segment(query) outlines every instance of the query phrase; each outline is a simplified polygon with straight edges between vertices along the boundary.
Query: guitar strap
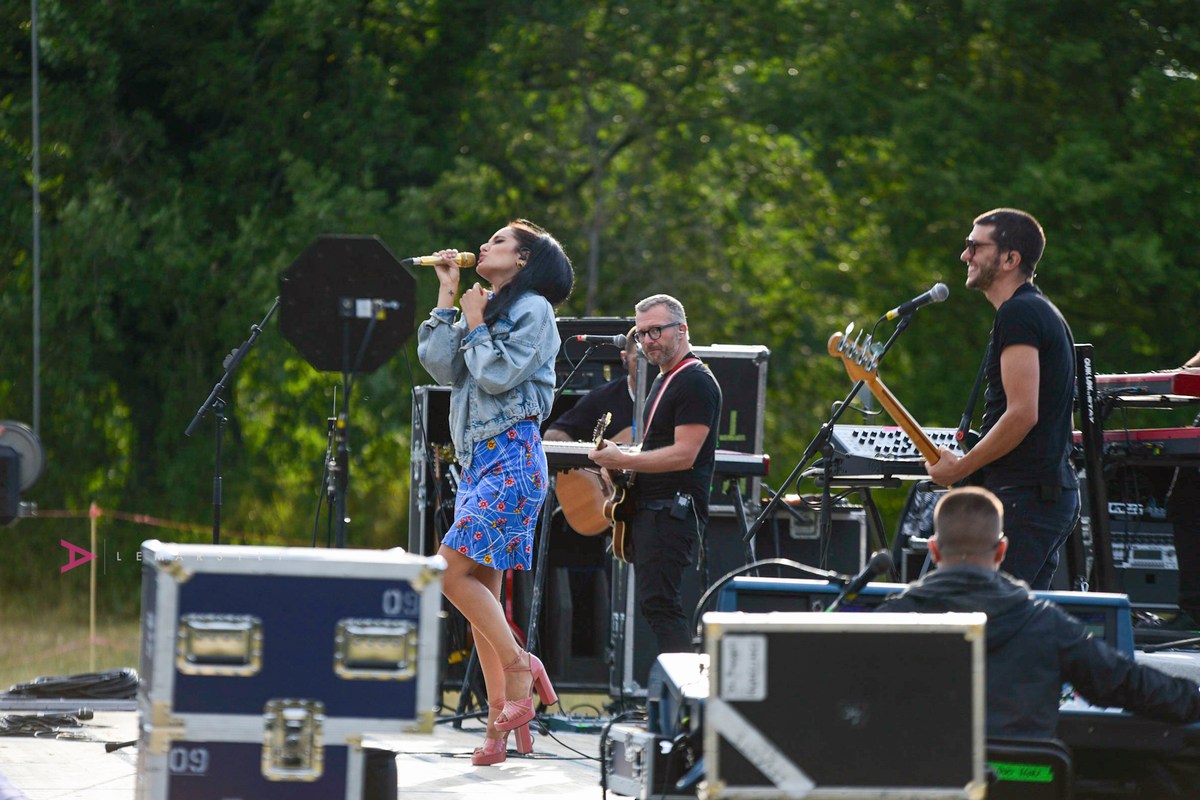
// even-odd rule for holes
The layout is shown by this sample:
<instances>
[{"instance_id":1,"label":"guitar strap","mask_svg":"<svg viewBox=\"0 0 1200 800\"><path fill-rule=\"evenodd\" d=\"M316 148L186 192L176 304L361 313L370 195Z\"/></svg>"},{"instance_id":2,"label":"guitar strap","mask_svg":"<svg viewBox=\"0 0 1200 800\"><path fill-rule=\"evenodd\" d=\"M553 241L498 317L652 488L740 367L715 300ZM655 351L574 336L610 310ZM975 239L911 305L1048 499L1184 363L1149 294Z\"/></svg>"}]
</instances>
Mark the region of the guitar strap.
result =
<instances>
[{"instance_id":1,"label":"guitar strap","mask_svg":"<svg viewBox=\"0 0 1200 800\"><path fill-rule=\"evenodd\" d=\"M975 441L968 441L971 423L981 387L986 371L986 367L991 349L991 341L990 338L978 370L974 385L970 394L956 433L955 438L960 444L964 452L974 445Z\"/></svg>"},{"instance_id":2,"label":"guitar strap","mask_svg":"<svg viewBox=\"0 0 1200 800\"><path fill-rule=\"evenodd\" d=\"M684 369L701 363L699 359L694 357L690 357L685 359L678 364L668 373L664 376L660 375L655 381L662 380L654 397L654 401L648 414L643 429L643 440L649 429L660 400L665 393L668 385L675 375Z\"/></svg>"}]
</instances>

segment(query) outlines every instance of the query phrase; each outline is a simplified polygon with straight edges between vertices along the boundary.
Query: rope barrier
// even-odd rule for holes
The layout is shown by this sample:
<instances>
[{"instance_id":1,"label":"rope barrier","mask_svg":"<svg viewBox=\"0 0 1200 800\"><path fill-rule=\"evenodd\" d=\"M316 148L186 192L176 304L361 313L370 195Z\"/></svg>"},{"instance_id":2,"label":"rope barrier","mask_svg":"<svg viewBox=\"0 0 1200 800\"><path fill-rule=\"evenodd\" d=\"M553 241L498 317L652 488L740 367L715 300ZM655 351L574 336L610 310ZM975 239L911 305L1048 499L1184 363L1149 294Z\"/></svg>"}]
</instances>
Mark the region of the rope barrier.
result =
<instances>
[{"instance_id":1,"label":"rope barrier","mask_svg":"<svg viewBox=\"0 0 1200 800\"><path fill-rule=\"evenodd\" d=\"M93 502L88 510L37 510L29 519L45 518L50 519L91 519L96 520L106 517L141 525L192 533L211 532L212 526L168 520L150 515L103 508ZM256 538L262 540L266 538L265 536L236 531L229 531L222 527L221 535L239 539L242 543Z\"/></svg>"}]
</instances>

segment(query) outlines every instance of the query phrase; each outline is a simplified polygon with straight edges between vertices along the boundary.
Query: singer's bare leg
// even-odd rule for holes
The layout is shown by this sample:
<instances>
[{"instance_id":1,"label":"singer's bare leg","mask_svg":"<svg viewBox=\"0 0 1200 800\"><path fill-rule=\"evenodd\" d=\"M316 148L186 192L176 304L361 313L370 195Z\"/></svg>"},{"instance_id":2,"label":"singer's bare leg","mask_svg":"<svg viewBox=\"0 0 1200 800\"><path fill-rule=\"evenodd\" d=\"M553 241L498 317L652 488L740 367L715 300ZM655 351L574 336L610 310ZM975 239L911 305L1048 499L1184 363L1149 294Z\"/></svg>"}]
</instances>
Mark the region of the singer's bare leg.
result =
<instances>
[{"instance_id":1,"label":"singer's bare leg","mask_svg":"<svg viewBox=\"0 0 1200 800\"><path fill-rule=\"evenodd\" d=\"M522 656L522 651L516 642L499 601L502 572L480 564L469 557L443 545L438 552L446 559L448 566L443 578L443 593L472 625L479 661L483 673L490 706L508 699L521 699L529 696L532 679L531 673L524 671L505 671L504 667ZM500 709L488 710L488 737L493 738L500 735L494 728L494 721Z\"/></svg>"}]
</instances>

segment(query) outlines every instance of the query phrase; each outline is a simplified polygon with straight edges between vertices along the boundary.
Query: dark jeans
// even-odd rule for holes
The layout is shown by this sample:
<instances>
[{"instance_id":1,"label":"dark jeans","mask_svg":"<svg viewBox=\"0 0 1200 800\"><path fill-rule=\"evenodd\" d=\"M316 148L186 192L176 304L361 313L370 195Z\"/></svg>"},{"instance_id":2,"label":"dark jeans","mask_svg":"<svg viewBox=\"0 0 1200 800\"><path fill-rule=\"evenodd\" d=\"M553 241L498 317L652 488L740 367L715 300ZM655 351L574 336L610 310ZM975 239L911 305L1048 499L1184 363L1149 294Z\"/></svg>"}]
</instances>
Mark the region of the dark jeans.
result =
<instances>
[{"instance_id":1,"label":"dark jeans","mask_svg":"<svg viewBox=\"0 0 1200 800\"><path fill-rule=\"evenodd\" d=\"M670 517L668 504L664 500L662 508L639 508L632 525L636 592L640 610L657 639L658 652L691 652L693 648L688 616L683 610L681 600L681 583L684 570L691 564L698 540L698 533L694 516L679 520Z\"/></svg>"},{"instance_id":2,"label":"dark jeans","mask_svg":"<svg viewBox=\"0 0 1200 800\"><path fill-rule=\"evenodd\" d=\"M1074 528L1079 517L1080 501L1078 489L1063 488L1057 500L1043 500L1041 488L1036 486L989 487L1004 505L1004 530L1009 542L1007 554L1001 566L1002 570L1029 584L1032 589L1049 589L1059 561L1059 550Z\"/></svg>"}]
</instances>

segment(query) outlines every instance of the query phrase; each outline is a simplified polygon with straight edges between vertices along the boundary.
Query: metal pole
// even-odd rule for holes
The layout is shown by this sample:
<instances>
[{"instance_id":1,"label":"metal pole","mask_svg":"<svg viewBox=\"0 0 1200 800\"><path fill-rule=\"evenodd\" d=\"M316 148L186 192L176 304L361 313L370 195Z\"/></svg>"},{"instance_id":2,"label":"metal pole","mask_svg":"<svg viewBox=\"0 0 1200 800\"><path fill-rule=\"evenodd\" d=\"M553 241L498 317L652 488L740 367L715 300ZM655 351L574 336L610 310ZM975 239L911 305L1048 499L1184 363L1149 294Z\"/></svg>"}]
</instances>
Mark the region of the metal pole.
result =
<instances>
[{"instance_id":1,"label":"metal pole","mask_svg":"<svg viewBox=\"0 0 1200 800\"><path fill-rule=\"evenodd\" d=\"M35 435L40 435L40 327L41 305L40 274L40 126L38 36L38 0L31 0L32 149L32 239L33 294L32 325L33 353L32 374L32 428Z\"/></svg>"}]
</instances>

